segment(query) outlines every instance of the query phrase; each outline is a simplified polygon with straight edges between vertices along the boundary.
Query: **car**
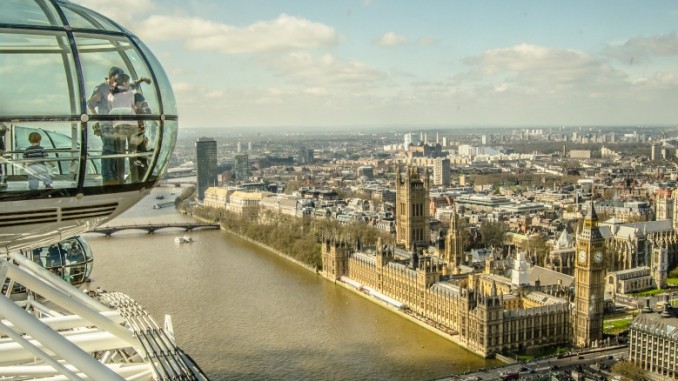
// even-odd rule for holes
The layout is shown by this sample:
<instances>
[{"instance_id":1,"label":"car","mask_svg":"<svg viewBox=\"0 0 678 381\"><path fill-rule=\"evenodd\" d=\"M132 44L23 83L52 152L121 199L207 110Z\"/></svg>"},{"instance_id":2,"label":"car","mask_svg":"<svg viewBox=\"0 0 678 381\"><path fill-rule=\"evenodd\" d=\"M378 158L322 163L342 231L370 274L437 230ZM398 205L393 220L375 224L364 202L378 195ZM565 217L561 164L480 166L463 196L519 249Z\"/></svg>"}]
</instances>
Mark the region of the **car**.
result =
<instances>
[{"instance_id":1,"label":"car","mask_svg":"<svg viewBox=\"0 0 678 381\"><path fill-rule=\"evenodd\" d=\"M585 357L580 355L579 357L578 355L578 359L582 360L586 358Z\"/></svg>"},{"instance_id":2,"label":"car","mask_svg":"<svg viewBox=\"0 0 678 381\"><path fill-rule=\"evenodd\" d=\"M519 373L517 372L506 372L506 373L502 375L501 379L502 381L517 380L519 379Z\"/></svg>"}]
</instances>

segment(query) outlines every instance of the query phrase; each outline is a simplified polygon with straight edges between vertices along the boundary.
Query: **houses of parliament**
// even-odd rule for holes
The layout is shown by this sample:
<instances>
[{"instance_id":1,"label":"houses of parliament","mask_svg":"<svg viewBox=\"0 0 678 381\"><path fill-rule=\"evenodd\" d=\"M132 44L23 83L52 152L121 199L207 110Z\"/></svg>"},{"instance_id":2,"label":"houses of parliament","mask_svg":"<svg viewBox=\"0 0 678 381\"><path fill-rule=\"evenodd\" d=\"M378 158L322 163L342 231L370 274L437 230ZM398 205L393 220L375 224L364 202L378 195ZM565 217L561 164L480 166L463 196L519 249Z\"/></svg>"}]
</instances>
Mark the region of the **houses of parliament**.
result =
<instances>
[{"instance_id":1,"label":"houses of parliament","mask_svg":"<svg viewBox=\"0 0 678 381\"><path fill-rule=\"evenodd\" d=\"M606 251L605 241L598 227L598 218L592 204L576 237L576 258L573 278L546 268L530 268L523 252L513 253L513 266L508 272L491 257L486 260L483 270L474 269L464 258L456 213L452 216L447 234L433 248L429 244L429 175L420 177L416 168L408 168L404 174L398 173L396 177L396 242L389 245L380 240L375 247L361 247L359 242L355 244L327 239L322 246L323 276L336 281L342 281L369 291L383 300L390 300L402 309L452 334L452 340L479 355L489 359L500 353L521 352L545 347L562 346L591 347L596 345L603 338L603 309Z\"/></svg>"}]
</instances>

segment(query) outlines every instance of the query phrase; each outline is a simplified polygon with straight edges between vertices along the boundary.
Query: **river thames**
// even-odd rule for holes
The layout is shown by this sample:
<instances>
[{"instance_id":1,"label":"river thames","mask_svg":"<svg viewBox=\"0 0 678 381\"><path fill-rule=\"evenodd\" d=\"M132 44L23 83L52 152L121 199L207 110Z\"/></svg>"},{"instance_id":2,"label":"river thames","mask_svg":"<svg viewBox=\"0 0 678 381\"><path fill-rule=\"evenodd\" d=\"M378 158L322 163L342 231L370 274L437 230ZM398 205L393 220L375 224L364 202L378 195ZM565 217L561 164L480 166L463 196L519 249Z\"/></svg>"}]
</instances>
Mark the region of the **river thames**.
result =
<instances>
[{"instance_id":1,"label":"river thames","mask_svg":"<svg viewBox=\"0 0 678 381\"><path fill-rule=\"evenodd\" d=\"M496 360L485 360L377 305L257 246L221 231L205 230L190 232L196 242L178 245L173 238L186 234L182 231L161 231L151 235L140 232L122 232L108 238L93 234L84 235L93 250L95 258L91 287L125 292L147 309L160 325L166 313L172 315L177 344L195 359L211 380L428 380L496 364ZM152 194L109 224L156 223L175 221L191 221L190 217L178 214L173 207L153 209L158 194L172 201L180 189L155 187Z\"/></svg>"}]
</instances>

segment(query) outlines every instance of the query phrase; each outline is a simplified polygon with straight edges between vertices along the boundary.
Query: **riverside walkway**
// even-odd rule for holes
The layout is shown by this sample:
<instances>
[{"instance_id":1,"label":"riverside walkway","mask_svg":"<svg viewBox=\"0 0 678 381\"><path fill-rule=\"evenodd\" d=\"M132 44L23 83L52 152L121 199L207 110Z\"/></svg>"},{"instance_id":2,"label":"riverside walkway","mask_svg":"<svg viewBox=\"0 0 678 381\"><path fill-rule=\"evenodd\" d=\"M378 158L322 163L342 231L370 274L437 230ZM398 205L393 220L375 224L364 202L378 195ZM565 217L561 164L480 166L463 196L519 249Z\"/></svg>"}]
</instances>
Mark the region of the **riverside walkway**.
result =
<instances>
[{"instance_id":1,"label":"riverside walkway","mask_svg":"<svg viewBox=\"0 0 678 381\"><path fill-rule=\"evenodd\" d=\"M145 231L149 234L152 234L157 231L163 229L180 229L186 231L192 231L198 229L220 229L220 225L215 223L166 223L164 224L137 224L129 225L107 226L99 227L89 230L88 233L98 233L107 236L111 236L117 232L127 230L140 230Z\"/></svg>"}]
</instances>

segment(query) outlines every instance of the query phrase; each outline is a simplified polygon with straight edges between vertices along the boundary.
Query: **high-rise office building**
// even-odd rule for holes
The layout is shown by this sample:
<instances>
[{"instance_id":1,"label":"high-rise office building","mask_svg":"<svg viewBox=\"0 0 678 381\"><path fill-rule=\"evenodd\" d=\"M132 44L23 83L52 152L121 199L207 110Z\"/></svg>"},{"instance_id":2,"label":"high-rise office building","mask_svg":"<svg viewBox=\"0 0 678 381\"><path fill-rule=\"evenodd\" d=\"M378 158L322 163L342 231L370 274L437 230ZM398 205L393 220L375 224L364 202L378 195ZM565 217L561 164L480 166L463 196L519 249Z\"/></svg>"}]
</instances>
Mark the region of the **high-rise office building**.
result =
<instances>
[{"instance_id":1,"label":"high-rise office building","mask_svg":"<svg viewBox=\"0 0 678 381\"><path fill-rule=\"evenodd\" d=\"M433 181L434 185L443 185L445 186L450 184L450 159L445 158L443 159L436 159L434 163L433 170Z\"/></svg>"},{"instance_id":2,"label":"high-rise office building","mask_svg":"<svg viewBox=\"0 0 678 381\"><path fill-rule=\"evenodd\" d=\"M314 155L314 150L309 148L303 147L301 147L299 151L299 164L309 164L313 162L315 160Z\"/></svg>"},{"instance_id":3,"label":"high-rise office building","mask_svg":"<svg viewBox=\"0 0 678 381\"><path fill-rule=\"evenodd\" d=\"M403 147L406 151L411 143L412 145L412 135L411 133L407 133L404 135L403 142Z\"/></svg>"},{"instance_id":4,"label":"high-rise office building","mask_svg":"<svg viewBox=\"0 0 678 381\"><path fill-rule=\"evenodd\" d=\"M235 156L235 165L234 169L235 177L236 181L247 181L249 178L249 163L247 154L241 154Z\"/></svg>"},{"instance_id":5,"label":"high-rise office building","mask_svg":"<svg viewBox=\"0 0 678 381\"><path fill-rule=\"evenodd\" d=\"M423 134L423 133L418 134L414 133L406 133L404 136L403 143L403 147L406 151L408 149L409 145L414 144L414 145L418 145L421 140L422 142Z\"/></svg>"},{"instance_id":6,"label":"high-rise office building","mask_svg":"<svg viewBox=\"0 0 678 381\"><path fill-rule=\"evenodd\" d=\"M217 175L215 170L217 166L217 142L212 138L202 137L197 139L195 144L196 148L197 178L197 191L199 200L203 200L205 192L208 187L214 186L217 180Z\"/></svg>"},{"instance_id":7,"label":"high-rise office building","mask_svg":"<svg viewBox=\"0 0 678 381\"><path fill-rule=\"evenodd\" d=\"M651 149L650 155L650 159L653 161L657 160L661 160L661 152L662 146L659 144L652 144Z\"/></svg>"}]
</instances>

